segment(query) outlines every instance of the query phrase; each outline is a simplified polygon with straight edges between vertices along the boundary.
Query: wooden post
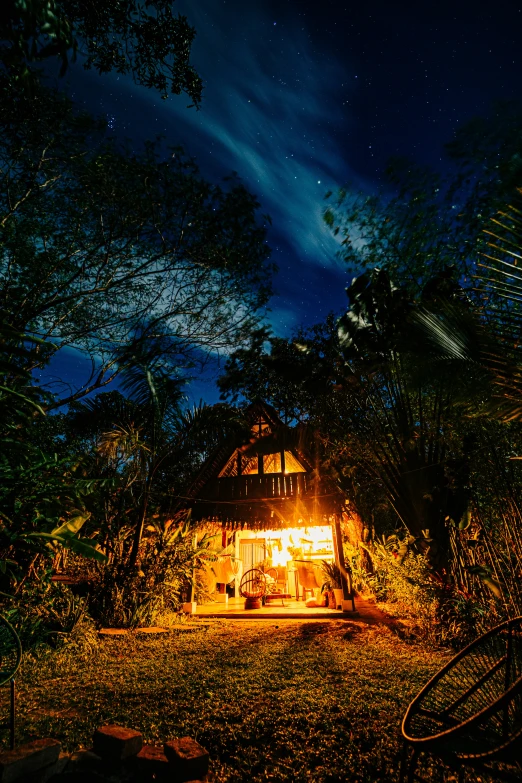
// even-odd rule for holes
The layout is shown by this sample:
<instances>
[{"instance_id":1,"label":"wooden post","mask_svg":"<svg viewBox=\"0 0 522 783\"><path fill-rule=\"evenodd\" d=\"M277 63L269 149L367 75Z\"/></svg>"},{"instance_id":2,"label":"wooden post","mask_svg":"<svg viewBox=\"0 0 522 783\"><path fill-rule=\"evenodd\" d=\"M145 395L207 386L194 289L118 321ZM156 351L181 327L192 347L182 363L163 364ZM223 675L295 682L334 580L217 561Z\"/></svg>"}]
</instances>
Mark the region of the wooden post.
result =
<instances>
[{"instance_id":1,"label":"wooden post","mask_svg":"<svg viewBox=\"0 0 522 783\"><path fill-rule=\"evenodd\" d=\"M190 602L194 602L195 600L196 573L195 560L194 558L194 562L192 572L192 580L191 587ZM194 534L193 545L194 550L198 549L197 548L197 534L198 533Z\"/></svg>"},{"instance_id":2,"label":"wooden post","mask_svg":"<svg viewBox=\"0 0 522 783\"><path fill-rule=\"evenodd\" d=\"M236 530L234 534L235 540L235 556L236 560L240 560L240 544L241 534L239 530ZM240 577L235 577L234 582L234 598L239 598L239 593Z\"/></svg>"},{"instance_id":3,"label":"wooden post","mask_svg":"<svg viewBox=\"0 0 522 783\"><path fill-rule=\"evenodd\" d=\"M355 605L352 585L351 580L351 574L347 571L345 563L339 514L334 515L333 533L335 558L341 573L341 585L343 592L343 600L351 600L352 606L352 611L355 611Z\"/></svg>"},{"instance_id":4,"label":"wooden post","mask_svg":"<svg viewBox=\"0 0 522 783\"><path fill-rule=\"evenodd\" d=\"M16 691L15 680L13 676L10 681L10 719L9 723L10 729L10 750L14 750L15 746L15 731L16 727L15 723L16 719Z\"/></svg>"},{"instance_id":5,"label":"wooden post","mask_svg":"<svg viewBox=\"0 0 522 783\"><path fill-rule=\"evenodd\" d=\"M337 540L336 535L335 524L331 524L332 536L333 550L334 558L334 562L340 567L338 552Z\"/></svg>"}]
</instances>

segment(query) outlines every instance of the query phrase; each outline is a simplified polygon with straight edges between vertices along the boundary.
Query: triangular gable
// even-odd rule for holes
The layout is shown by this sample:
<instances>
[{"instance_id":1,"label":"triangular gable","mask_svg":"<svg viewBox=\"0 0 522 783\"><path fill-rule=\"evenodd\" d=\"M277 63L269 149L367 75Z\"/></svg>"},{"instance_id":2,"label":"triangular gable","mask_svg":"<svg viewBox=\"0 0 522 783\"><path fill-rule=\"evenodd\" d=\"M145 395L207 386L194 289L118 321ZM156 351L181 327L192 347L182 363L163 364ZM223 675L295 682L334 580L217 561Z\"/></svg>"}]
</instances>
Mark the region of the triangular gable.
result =
<instances>
[{"instance_id":1,"label":"triangular gable","mask_svg":"<svg viewBox=\"0 0 522 783\"><path fill-rule=\"evenodd\" d=\"M344 499L337 489L327 481L323 481L304 450L285 443L283 437L280 452L277 436L268 454L246 453L254 450L256 438L252 437L248 448L244 445L218 447L216 451L203 467L187 494L192 500L192 512L195 520L212 519L227 523L269 526L277 520L280 526L285 527L306 519L308 524L317 524L331 513L341 508ZM253 427L268 424L270 432L265 425L261 427L268 442L282 424L275 411L263 403L254 403L243 413Z\"/></svg>"}]
</instances>

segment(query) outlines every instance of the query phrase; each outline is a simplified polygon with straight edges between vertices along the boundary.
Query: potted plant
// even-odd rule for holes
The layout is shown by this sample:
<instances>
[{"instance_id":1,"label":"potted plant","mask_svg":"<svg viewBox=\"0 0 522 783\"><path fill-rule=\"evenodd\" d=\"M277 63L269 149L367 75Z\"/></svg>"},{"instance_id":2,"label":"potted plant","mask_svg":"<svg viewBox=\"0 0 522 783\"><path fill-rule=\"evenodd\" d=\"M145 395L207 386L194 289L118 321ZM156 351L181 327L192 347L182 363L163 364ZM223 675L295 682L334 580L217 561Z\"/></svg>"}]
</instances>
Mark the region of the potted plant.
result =
<instances>
[{"instance_id":1,"label":"potted plant","mask_svg":"<svg viewBox=\"0 0 522 783\"><path fill-rule=\"evenodd\" d=\"M320 606L329 607L330 603L330 596L332 592L331 586L329 582L325 582L321 587L321 591L319 603Z\"/></svg>"},{"instance_id":2,"label":"potted plant","mask_svg":"<svg viewBox=\"0 0 522 783\"><path fill-rule=\"evenodd\" d=\"M336 609L341 608L343 597L341 574L339 567L336 563L323 560L321 566L324 575L326 579L325 586L324 584L322 590L328 593L329 597L328 607Z\"/></svg>"}]
</instances>

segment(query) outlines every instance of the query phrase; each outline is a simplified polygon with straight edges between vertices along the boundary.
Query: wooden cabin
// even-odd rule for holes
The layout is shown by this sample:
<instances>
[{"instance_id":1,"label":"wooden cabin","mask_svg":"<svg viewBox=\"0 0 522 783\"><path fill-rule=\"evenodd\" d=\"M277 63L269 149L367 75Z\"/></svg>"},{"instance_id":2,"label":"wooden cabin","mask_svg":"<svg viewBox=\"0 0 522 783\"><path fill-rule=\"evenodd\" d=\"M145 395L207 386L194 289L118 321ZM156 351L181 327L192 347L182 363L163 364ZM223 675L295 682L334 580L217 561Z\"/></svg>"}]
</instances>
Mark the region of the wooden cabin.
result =
<instances>
[{"instance_id":1,"label":"wooden cabin","mask_svg":"<svg viewBox=\"0 0 522 783\"><path fill-rule=\"evenodd\" d=\"M346 499L330 481L322 477L320 471L303 448L293 445L293 439L280 436L285 429L274 408L264 403L254 403L246 411L252 434L250 444L220 448L206 464L190 491L193 519L208 522L220 531L222 551L241 564L242 574L252 568L277 570L282 593L295 600L303 600L311 589L303 583L314 584L303 576L306 569L319 573L322 560L337 562L343 575L343 600L352 599L351 586L347 581L342 546L340 521ZM217 598L226 602L224 584L220 584ZM239 597L239 574L235 580L234 596ZM269 445L278 442L279 446L272 452Z\"/></svg>"}]
</instances>

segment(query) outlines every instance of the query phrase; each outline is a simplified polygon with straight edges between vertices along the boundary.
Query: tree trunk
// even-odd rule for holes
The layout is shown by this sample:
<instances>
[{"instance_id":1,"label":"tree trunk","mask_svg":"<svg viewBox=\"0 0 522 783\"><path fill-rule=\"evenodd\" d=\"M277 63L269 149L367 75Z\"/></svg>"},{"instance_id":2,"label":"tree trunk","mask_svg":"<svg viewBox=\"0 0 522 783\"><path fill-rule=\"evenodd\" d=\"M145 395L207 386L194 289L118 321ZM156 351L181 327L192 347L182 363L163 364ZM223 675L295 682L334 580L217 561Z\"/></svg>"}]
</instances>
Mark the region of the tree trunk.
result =
<instances>
[{"instance_id":1,"label":"tree trunk","mask_svg":"<svg viewBox=\"0 0 522 783\"><path fill-rule=\"evenodd\" d=\"M130 569L134 569L136 566L145 520L147 515L149 494L150 490L149 480L147 480L145 484L144 496L139 519L134 534L132 546L129 561L129 565Z\"/></svg>"}]
</instances>

